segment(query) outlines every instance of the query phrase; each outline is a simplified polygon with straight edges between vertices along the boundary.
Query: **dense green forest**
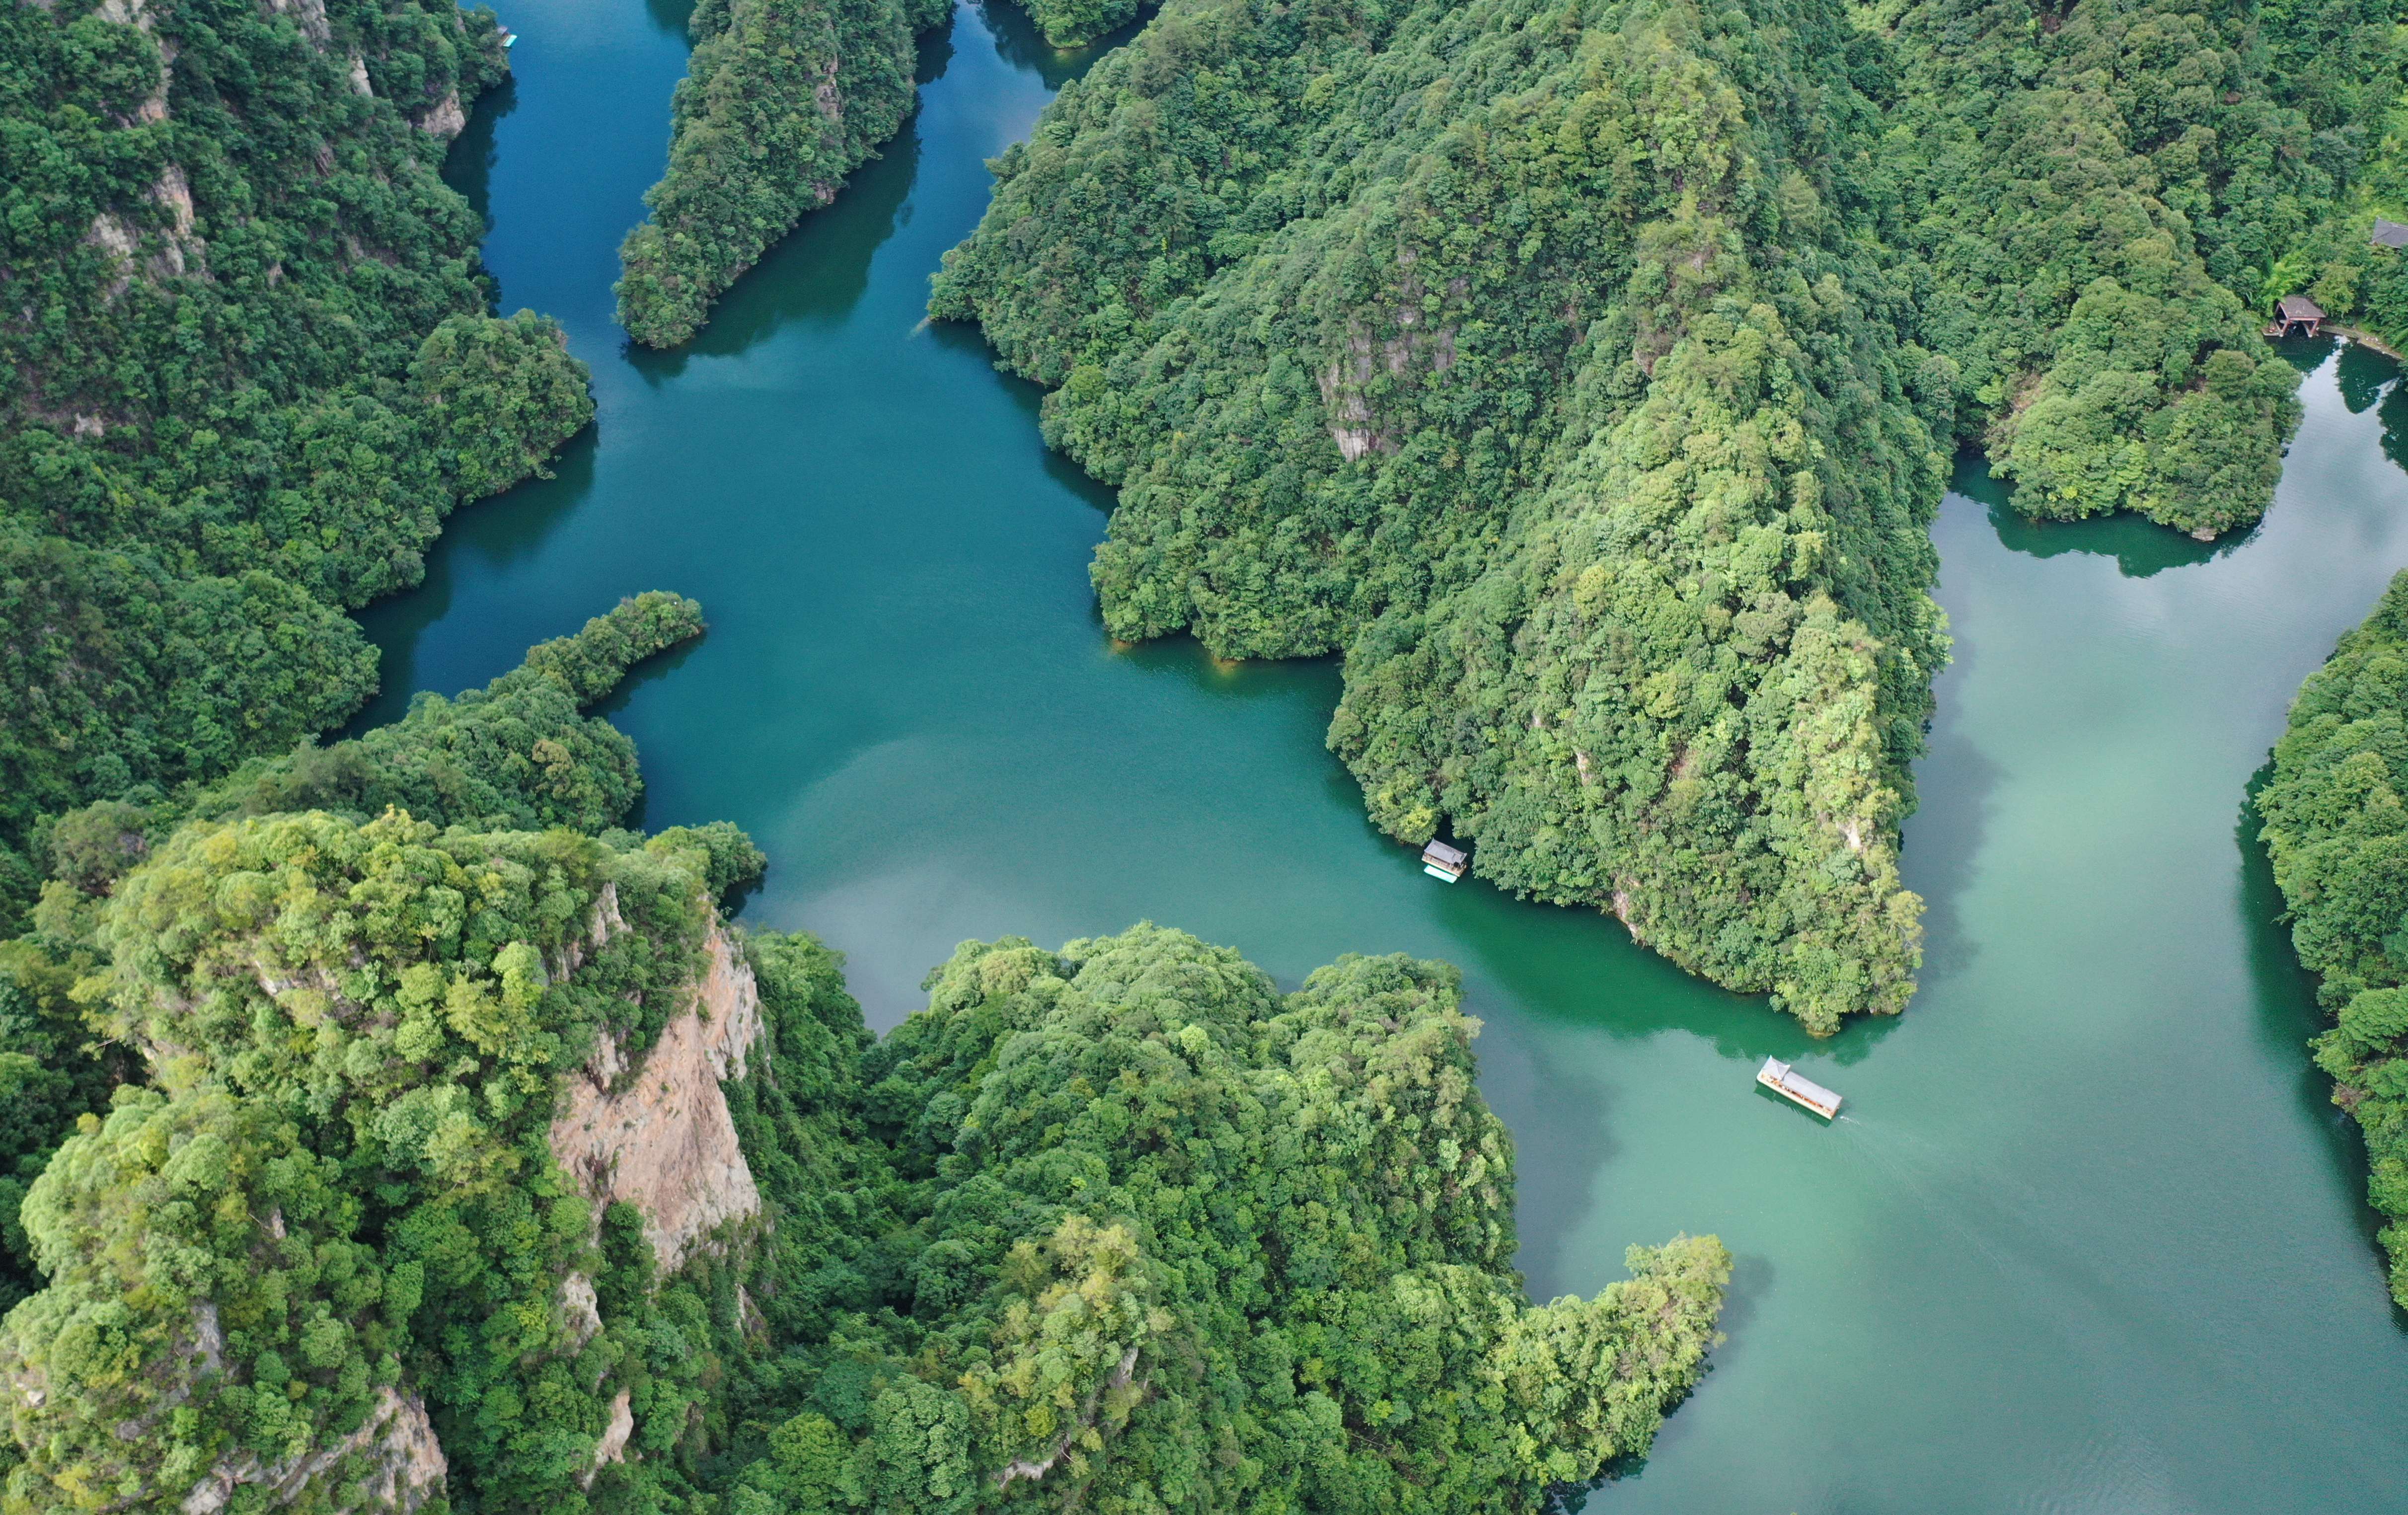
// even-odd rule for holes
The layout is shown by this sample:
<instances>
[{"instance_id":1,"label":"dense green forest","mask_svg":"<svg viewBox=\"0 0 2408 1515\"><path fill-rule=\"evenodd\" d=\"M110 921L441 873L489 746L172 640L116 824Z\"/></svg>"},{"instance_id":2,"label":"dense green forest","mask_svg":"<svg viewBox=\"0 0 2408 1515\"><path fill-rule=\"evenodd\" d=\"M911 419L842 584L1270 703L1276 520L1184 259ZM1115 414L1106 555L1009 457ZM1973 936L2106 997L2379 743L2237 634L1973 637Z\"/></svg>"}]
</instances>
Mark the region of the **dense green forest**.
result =
<instances>
[{"instance_id":1,"label":"dense green forest","mask_svg":"<svg viewBox=\"0 0 2408 1515\"><path fill-rule=\"evenodd\" d=\"M2052 517L2129 508L2204 536L2255 521L2271 498L2298 380L2257 334L2272 271L2357 187L2398 85L2390 12L2371 3L2275 10L2157 0L2047 9L2010 0L1843 7L1828 0L1489 0L1370 8L1350 0L1172 0L1136 40L1060 93L1027 141L997 158L995 203L935 280L933 313L981 322L1005 366L1046 384L1045 435L1121 494L1093 575L1114 636L1191 633L1226 657L1345 653L1346 689L1327 734L1390 835L1470 840L1479 873L1523 896L1610 908L1645 943L1728 986L1770 993L1814 1031L1904 1006L1919 959L1919 901L1899 882L1896 848L1945 637L1927 533L1956 446L1984 444L2021 510Z\"/></svg>"},{"instance_id":2,"label":"dense green forest","mask_svg":"<svg viewBox=\"0 0 2408 1515\"><path fill-rule=\"evenodd\" d=\"M651 216L623 245L618 319L637 340L654 347L674 347L698 331L712 302L807 212L829 203L850 173L897 129L914 103L915 36L950 16L948 0L699 0L689 22L695 48L674 97L669 161L665 178L645 195Z\"/></svg>"},{"instance_id":3,"label":"dense green forest","mask_svg":"<svg viewBox=\"0 0 2408 1515\"><path fill-rule=\"evenodd\" d=\"M1036 22L1049 43L1059 50L1083 47L1131 20L1144 7L1140 0L1022 0L1023 7Z\"/></svg>"},{"instance_id":4,"label":"dense green forest","mask_svg":"<svg viewBox=\"0 0 2408 1515\"><path fill-rule=\"evenodd\" d=\"M1873 219L1854 169L1876 119L1848 70L1875 43L1812 2L1710 12L1683 3L1598 8L1548 0L1401 7L1385 22L1342 0L1288 6L1176 3L1050 107L1031 141L1001 157L994 208L937 279L936 312L982 320L1007 364L1048 384L1046 435L1123 493L1094 574L1115 636L1192 631L1224 656L1346 653L1346 692L1329 731L1383 830L1415 844L1440 831L1475 841L1478 871L1521 894L1612 908L1641 939L1729 985L1770 992L1818 1032L1851 1011L1899 1009L1918 959L1918 901L1898 882L1895 836L1945 640L1926 528L1944 474L1950 385L1941 363L1896 336L1908 293L1869 251Z\"/></svg>"},{"instance_id":5,"label":"dense green forest","mask_svg":"<svg viewBox=\"0 0 2408 1515\"><path fill-rule=\"evenodd\" d=\"M2393 1296L2408 1308L2408 571L2402 571L2366 622L2345 636L2329 661L2303 685L2275 752L2271 777L2255 799L2276 879L2291 912L2293 936L2301 963L2320 976L2319 1002L2335 1023L2314 1043L2316 1064L2335 1080L2334 1102L2351 1114L2364 1134L2372 1168L2368 1196L2386 1221L2380 1237L2389 1255Z\"/></svg>"},{"instance_id":6,"label":"dense green forest","mask_svg":"<svg viewBox=\"0 0 2408 1515\"><path fill-rule=\"evenodd\" d=\"M612 830L633 777L624 738L577 712L642 655L695 631L691 601L635 599L471 696L420 700L404 722L355 742L253 765L170 815L101 804L73 820L34 933L0 952L7 1126L27 1188L10 1260L33 1292L0 1324L8 1435L0 1446L0 1509L247 1509L270 1488L291 1508L667 1512L968 1511L1035 1500L1105 1509L1522 1510L1638 1455L1703 1372L1730 1260L1712 1237L1631 1251L1631 1278L1593 1298L1530 1305L1513 1274L1512 1142L1478 1095L1455 970L1401 957L1342 959L1286 995L1237 954L1152 925L1045 952L1022 940L966 944L929 979L930 1007L881 1043L868 1036L832 952L799 935L727 936L714 902L759 873L763 858L733 827ZM727 1221L664 1271L652 1216L624 1199L601 1204L557 1158L564 1074L640 1095L681 1016L746 1017L745 999L695 987L726 953L757 982L757 1035L720 1087L757 1209ZM395 796L428 801L428 819L374 808Z\"/></svg>"},{"instance_id":7,"label":"dense green forest","mask_svg":"<svg viewBox=\"0 0 2408 1515\"><path fill-rule=\"evenodd\" d=\"M78 1114L106 1108L108 1089L136 1071L122 1045L95 1041L71 990L98 962L93 917L120 882L191 818L224 821L280 812L327 811L362 822L396 807L434 824L606 832L625 818L641 789L633 743L607 722L580 712L613 689L636 662L701 633L699 606L672 594L648 593L627 601L574 635L534 647L520 668L455 699L422 693L403 720L353 739L251 761L223 779L144 804L105 799L64 815L47 829L46 883L31 934L0 945L0 1093L15 1092L0 1128L0 1309L38 1285L31 1250L15 1222L20 1200ZM707 841L726 884L762 865L758 855L724 826L676 834Z\"/></svg>"},{"instance_id":8,"label":"dense green forest","mask_svg":"<svg viewBox=\"0 0 2408 1515\"><path fill-rule=\"evenodd\" d=\"M1889 232L1919 286L1919 338L1953 365L1960 435L1985 443L1996 476L2015 480L2014 506L2033 517L2079 517L2128 508L2205 538L2256 521L2271 500L2282 445L2296 422L2295 376L2259 339L2270 269L2344 188L2366 149L2367 125L2396 95L2391 7L2372 3L2269 7L2153 0L2056 8L1987 0L1901 5L1883 6L1898 71L1875 165L1894 196Z\"/></svg>"},{"instance_id":9,"label":"dense green forest","mask_svg":"<svg viewBox=\"0 0 2408 1515\"><path fill-rule=\"evenodd\" d=\"M0 30L0 279L11 291L0 322L0 927L20 918L36 885L45 819L98 797L142 803L339 722L375 688L374 654L343 611L418 580L423 550L453 506L523 479L593 415L583 371L549 322L493 318L475 254L481 227L435 170L466 107L503 68L491 11L460 12L449 0L301 0L273 7L233 0L64 0L7 7Z\"/></svg>"}]
</instances>

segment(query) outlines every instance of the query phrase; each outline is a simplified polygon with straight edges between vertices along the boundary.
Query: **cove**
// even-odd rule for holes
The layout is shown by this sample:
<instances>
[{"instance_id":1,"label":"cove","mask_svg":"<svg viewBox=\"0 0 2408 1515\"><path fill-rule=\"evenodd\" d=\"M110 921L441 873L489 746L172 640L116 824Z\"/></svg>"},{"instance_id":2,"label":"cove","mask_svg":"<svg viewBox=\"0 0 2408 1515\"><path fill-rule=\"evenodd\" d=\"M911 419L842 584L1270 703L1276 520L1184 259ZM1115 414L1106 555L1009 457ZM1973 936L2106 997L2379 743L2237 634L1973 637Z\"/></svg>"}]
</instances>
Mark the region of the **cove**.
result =
<instances>
[{"instance_id":1,"label":"cove","mask_svg":"<svg viewBox=\"0 0 2408 1515\"><path fill-rule=\"evenodd\" d=\"M2408 1337L2380 1286L2357 1146L2300 1049L2315 1021L2243 803L2298 685L2408 557L2408 475L2386 453L2386 411L2408 433L2408 397L2383 359L2304 349L2306 413L2272 513L2248 539L2208 549L2138 522L2027 525L1973 473L1942 507L1941 594L1956 636L1904 858L1928 905L1929 960L1908 1014L1816 1045L1760 1003L1691 980L1597 916L1518 904L1476 882L1445 887L1366 825L1354 783L1322 749L1335 665L1218 666L1184 643L1115 651L1100 632L1084 570L1110 497L1041 447L1033 390L995 373L975 333L922 322L926 276L983 207L984 168L1088 55L1054 55L1011 7L967 7L923 50L923 107L904 134L734 290L689 349L631 355L609 318L616 248L662 165L685 14L668 0L515 0L517 82L473 121L451 172L492 219L487 252L505 299L558 316L594 370L601 419L547 480L459 514L431 558L427 584L363 616L384 654L386 720L416 691L473 687L631 592L668 588L704 602L710 636L648 669L610 713L642 748L648 827L724 818L746 826L772 859L747 921L812 930L847 953L852 987L882 1028L912 1009L921 976L963 937L1025 934L1047 945L1152 918L1233 946L1289 980L1342 951L1406 950L1459 964L1480 1017L1484 1088L1520 1145L1522 1263L1535 1295L1593 1291L1619 1274L1623 1246L1711 1229L1741 1260L1717 1365L1641 1467L1588 1497L1592 1511L2371 1511L2408 1509ZM1767 1054L1845 1093L1850 1118L1826 1129L1752 1086Z\"/></svg>"}]
</instances>

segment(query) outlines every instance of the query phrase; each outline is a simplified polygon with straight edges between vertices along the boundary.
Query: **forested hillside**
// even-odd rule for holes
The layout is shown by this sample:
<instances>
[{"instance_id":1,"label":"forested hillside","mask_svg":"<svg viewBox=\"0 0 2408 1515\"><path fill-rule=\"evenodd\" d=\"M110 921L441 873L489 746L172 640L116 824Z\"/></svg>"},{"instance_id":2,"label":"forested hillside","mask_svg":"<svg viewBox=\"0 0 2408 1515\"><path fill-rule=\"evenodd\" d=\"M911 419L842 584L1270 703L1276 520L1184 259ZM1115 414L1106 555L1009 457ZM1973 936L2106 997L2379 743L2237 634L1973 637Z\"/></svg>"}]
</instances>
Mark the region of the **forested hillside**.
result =
<instances>
[{"instance_id":1,"label":"forested hillside","mask_svg":"<svg viewBox=\"0 0 2408 1515\"><path fill-rule=\"evenodd\" d=\"M2363 150L2355 78L2369 65L2351 47L2391 44L2388 7L2339 5L2289 16L2182 0L2136 0L2051 8L2013 0L1933 0L1888 7L1898 81L1878 165L1897 193L1895 238L1925 289L1919 331L1954 367L1962 430L1986 446L1996 476L2015 480L2014 506L2030 516L2079 517L2128 508L2205 538L2257 520L2271 500L2282 445L2297 419L2294 371L2272 359L2258 333L2267 267L2306 232Z\"/></svg>"},{"instance_id":2,"label":"forested hillside","mask_svg":"<svg viewBox=\"0 0 2408 1515\"><path fill-rule=\"evenodd\" d=\"M1935 0L1849 10L1829 0L1760 0L1718 11L1682 0L1482 0L1456 6L1173 0L1134 42L1060 94L1027 142L998 158L996 202L936 279L932 312L981 322L1005 366L1047 384L1046 436L1121 493L1093 574L1114 636L1193 633L1222 656L1346 655L1346 690L1328 734L1392 836L1472 840L1476 871L1522 895L1611 908L1641 940L1731 987L1768 992L1816 1031L1905 1004L1919 958L1918 901L1898 881L1896 842L1945 639L1926 529L1956 445L1984 444L2027 513L2071 517L2128 508L2204 536L2254 522L2272 497L2297 378L2257 335L2272 266L2355 187L2397 85L2390 14L2370 2L2271 11L2162 0L2047 9L2014 0Z\"/></svg>"},{"instance_id":3,"label":"forested hillside","mask_svg":"<svg viewBox=\"0 0 2408 1515\"><path fill-rule=\"evenodd\" d=\"M710 1512L971 1511L1037 1501L1105 1509L1525 1510L1638 1454L1703 1372L1730 1260L1713 1237L1631 1251L1632 1278L1590 1299L1528 1304L1513 1272L1512 1143L1478 1095L1454 970L1400 957L1340 960L1287 995L1234 952L1151 926L1045 952L1019 940L966 945L930 979L930 1006L881 1044L867 1035L832 954L805 936L730 935L713 903L762 865L732 826L663 833L497 830L355 809L457 761L478 774L463 810L558 818L552 780L458 738L500 719L545 721L541 698L591 699L639 651L691 630L691 606L662 595L628 603L472 698L421 702L391 735L250 771L164 837L121 828L93 871L50 885L41 934L11 946L11 1007L38 994L56 1029L106 1035L110 1066L0 1053L13 1123L72 1122L25 1199L18 1237L44 1276L0 1326L0 1497L10 1510L296 1508ZM249 813L308 790L313 770L356 776L338 813ZM573 756L607 790L624 744Z\"/></svg>"},{"instance_id":4,"label":"forested hillside","mask_svg":"<svg viewBox=\"0 0 2408 1515\"><path fill-rule=\"evenodd\" d=\"M666 176L645 196L651 218L629 234L623 247L618 318L637 340L654 347L674 347L698 331L712 302L807 212L828 203L852 171L897 129L914 103L914 36L951 15L949 0L698 0L689 23L695 45L687 75L674 95L669 162Z\"/></svg>"},{"instance_id":5,"label":"forested hillside","mask_svg":"<svg viewBox=\"0 0 2408 1515\"><path fill-rule=\"evenodd\" d=\"M1083 47L1136 16L1141 7L1140 0L1023 0L1023 5L1051 45L1060 50Z\"/></svg>"},{"instance_id":6,"label":"forested hillside","mask_svg":"<svg viewBox=\"0 0 2408 1515\"><path fill-rule=\"evenodd\" d=\"M2385 1219L2380 1239L2389 1254L2391 1293L2408 1308L2408 572L2401 573L2366 622L2344 637L2329 663L2303 684L2275 753L2272 777L2255 801L2278 883L2290 908L2293 936L2301 963L2320 976L2319 1002L2335 1023L2315 1042L2316 1063L2335 1080L2334 1102L2352 1114L2364 1135L2372 1167L2368 1197Z\"/></svg>"},{"instance_id":7,"label":"forested hillside","mask_svg":"<svg viewBox=\"0 0 2408 1515\"><path fill-rule=\"evenodd\" d=\"M1346 689L1328 737L1361 779L1375 822L1409 843L1446 831L1476 842L1477 871L1523 894L1612 908L1641 940L1733 987L1770 992L1816 1031L1905 1004L1919 954L1918 902L1897 879L1896 836L1944 639L1926 529L1944 472L1954 380L1942 362L1899 339L1912 291L1874 257L1864 179L1879 116L1851 75L1877 65L1879 44L1816 0L1771 0L1742 9L1506 0L1365 13L1347 1L1177 3L1050 107L1031 142L1004 154L994 208L937 279L936 313L982 321L1007 364L1047 384L1046 435L1123 493L1094 574L1115 636L1193 632L1224 656L1346 653Z\"/></svg>"},{"instance_id":8,"label":"forested hillside","mask_svg":"<svg viewBox=\"0 0 2408 1515\"><path fill-rule=\"evenodd\" d=\"M701 633L699 606L672 594L650 593L630 599L574 635L532 648L521 667L453 700L422 693L402 721L353 739L251 761L223 779L140 805L122 799L99 801L62 816L48 828L47 883L29 935L0 944L0 1309L38 1285L33 1252L17 1221L19 1202L77 1116L107 1108L109 1088L136 1076L136 1067L122 1043L97 1041L72 990L100 961L96 920L122 879L165 844L183 821L319 810L364 822L395 807L434 824L535 829L564 826L599 834L624 821L641 789L633 742L606 722L580 712L609 693L637 661ZM715 889L763 865L732 826L673 834L710 851Z\"/></svg>"},{"instance_id":9,"label":"forested hillside","mask_svg":"<svg viewBox=\"0 0 2408 1515\"><path fill-rule=\"evenodd\" d=\"M468 104L502 72L493 17L437 0L62 0L0 14L0 924L18 920L34 889L45 818L95 798L146 800L179 785L215 779L250 755L280 750L346 716L375 688L374 656L343 610L417 581L422 553L452 507L523 478L593 414L583 371L548 322L491 319L475 253L481 227L435 170Z\"/></svg>"}]
</instances>

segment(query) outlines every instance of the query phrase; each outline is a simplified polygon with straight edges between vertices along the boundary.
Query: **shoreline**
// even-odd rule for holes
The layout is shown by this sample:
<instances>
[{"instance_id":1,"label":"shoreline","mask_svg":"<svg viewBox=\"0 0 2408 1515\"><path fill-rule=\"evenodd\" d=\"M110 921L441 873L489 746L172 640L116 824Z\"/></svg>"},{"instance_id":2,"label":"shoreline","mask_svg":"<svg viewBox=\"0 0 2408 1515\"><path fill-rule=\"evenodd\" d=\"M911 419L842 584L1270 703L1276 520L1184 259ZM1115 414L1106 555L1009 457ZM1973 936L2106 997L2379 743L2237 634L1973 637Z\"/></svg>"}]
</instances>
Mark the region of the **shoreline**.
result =
<instances>
[{"instance_id":1,"label":"shoreline","mask_svg":"<svg viewBox=\"0 0 2408 1515\"><path fill-rule=\"evenodd\" d=\"M2349 340L2368 347L2396 360L2408 361L2402 353L2373 335L2354 327L2335 324L2328 327L2329 331Z\"/></svg>"}]
</instances>

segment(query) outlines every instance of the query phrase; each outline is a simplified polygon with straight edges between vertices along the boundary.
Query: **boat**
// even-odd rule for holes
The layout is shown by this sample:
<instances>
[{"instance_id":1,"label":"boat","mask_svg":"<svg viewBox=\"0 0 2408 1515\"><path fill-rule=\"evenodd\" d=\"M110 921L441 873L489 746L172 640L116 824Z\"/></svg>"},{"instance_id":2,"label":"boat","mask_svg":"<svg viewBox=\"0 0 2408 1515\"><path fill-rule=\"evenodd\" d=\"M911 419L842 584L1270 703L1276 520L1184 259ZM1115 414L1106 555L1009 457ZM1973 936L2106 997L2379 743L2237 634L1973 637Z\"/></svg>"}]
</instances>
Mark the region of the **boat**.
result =
<instances>
[{"instance_id":1,"label":"boat","mask_svg":"<svg viewBox=\"0 0 2408 1515\"><path fill-rule=\"evenodd\" d=\"M1799 1075L1790 1065L1767 1057L1756 1079L1759 1084L1827 1120L1835 1119L1843 1102L1842 1096Z\"/></svg>"},{"instance_id":2,"label":"boat","mask_svg":"<svg viewBox=\"0 0 2408 1515\"><path fill-rule=\"evenodd\" d=\"M1421 855L1425 873L1447 882L1458 881L1468 870L1469 853L1464 850L1434 838L1425 846Z\"/></svg>"}]
</instances>

